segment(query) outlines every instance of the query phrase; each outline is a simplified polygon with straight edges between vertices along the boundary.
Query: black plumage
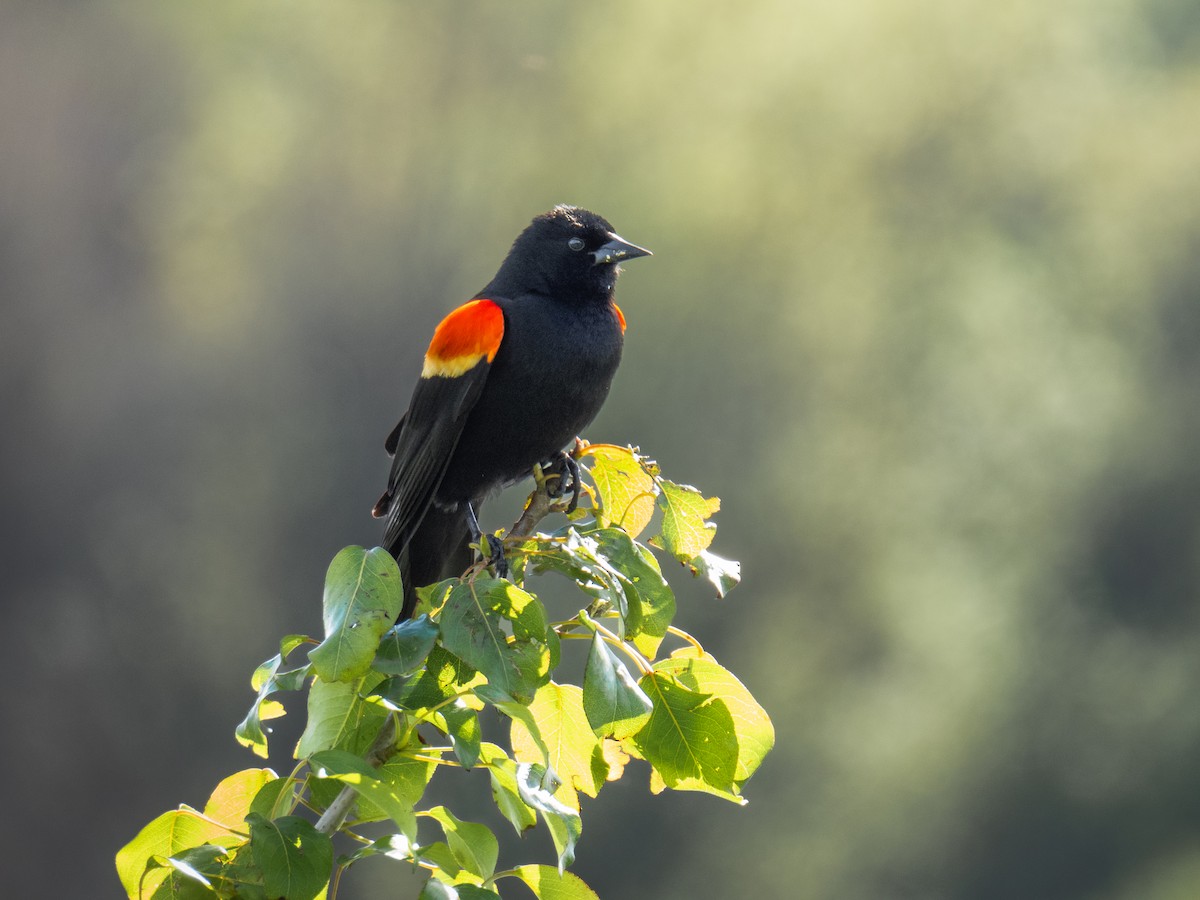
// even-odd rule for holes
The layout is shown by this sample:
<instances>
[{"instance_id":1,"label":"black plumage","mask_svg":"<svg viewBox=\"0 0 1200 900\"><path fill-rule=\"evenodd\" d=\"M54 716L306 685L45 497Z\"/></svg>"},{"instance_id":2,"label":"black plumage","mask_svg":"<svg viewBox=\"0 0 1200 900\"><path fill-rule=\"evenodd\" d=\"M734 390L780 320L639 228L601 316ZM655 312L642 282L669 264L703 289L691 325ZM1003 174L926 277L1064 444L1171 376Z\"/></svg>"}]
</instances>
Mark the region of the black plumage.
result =
<instances>
[{"instance_id":1,"label":"black plumage","mask_svg":"<svg viewBox=\"0 0 1200 900\"><path fill-rule=\"evenodd\" d=\"M384 545L399 561L406 591L402 619L412 615L416 587L461 573L470 563L469 543L475 510L488 495L529 475L534 464L553 460L600 411L621 358L625 321L613 298L620 261L650 253L619 238L605 219L587 210L563 205L537 217L517 238L493 280L468 304L451 313L438 328L407 411L385 442L393 461L387 487L373 513L386 518Z\"/></svg>"}]
</instances>

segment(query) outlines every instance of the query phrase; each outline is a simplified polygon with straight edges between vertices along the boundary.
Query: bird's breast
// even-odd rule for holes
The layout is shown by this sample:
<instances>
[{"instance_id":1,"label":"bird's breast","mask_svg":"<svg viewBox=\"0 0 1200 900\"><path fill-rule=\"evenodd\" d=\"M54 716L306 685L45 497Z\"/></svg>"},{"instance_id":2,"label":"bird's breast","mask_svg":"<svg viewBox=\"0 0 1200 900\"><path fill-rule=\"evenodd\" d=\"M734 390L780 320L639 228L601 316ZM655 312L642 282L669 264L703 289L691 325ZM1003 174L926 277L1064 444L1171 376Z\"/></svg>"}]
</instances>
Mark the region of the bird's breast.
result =
<instances>
[{"instance_id":1,"label":"bird's breast","mask_svg":"<svg viewBox=\"0 0 1200 900\"><path fill-rule=\"evenodd\" d=\"M439 494L444 501L471 498L528 475L535 463L545 461L569 444L596 416L604 402L621 357L622 331L612 305L590 309L559 308L557 304L533 302L505 308L504 340L494 359L483 390L464 427L455 456Z\"/></svg>"}]
</instances>

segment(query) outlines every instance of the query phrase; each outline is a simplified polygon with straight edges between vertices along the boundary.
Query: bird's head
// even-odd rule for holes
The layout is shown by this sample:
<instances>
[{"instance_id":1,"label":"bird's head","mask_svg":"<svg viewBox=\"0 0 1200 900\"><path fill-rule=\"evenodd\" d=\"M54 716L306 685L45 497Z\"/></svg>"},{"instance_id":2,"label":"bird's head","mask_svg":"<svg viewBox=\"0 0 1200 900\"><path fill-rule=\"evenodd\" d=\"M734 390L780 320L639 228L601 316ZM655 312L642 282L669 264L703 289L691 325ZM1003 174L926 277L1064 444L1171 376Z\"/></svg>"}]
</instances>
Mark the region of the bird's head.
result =
<instances>
[{"instance_id":1,"label":"bird's head","mask_svg":"<svg viewBox=\"0 0 1200 900\"><path fill-rule=\"evenodd\" d=\"M651 255L650 251L629 242L617 235L609 222L597 214L578 207L560 205L534 219L516 240L498 274L494 283L513 292L533 291L551 296L578 297L596 296L607 297L612 293L619 270L619 263L624 260Z\"/></svg>"}]
</instances>

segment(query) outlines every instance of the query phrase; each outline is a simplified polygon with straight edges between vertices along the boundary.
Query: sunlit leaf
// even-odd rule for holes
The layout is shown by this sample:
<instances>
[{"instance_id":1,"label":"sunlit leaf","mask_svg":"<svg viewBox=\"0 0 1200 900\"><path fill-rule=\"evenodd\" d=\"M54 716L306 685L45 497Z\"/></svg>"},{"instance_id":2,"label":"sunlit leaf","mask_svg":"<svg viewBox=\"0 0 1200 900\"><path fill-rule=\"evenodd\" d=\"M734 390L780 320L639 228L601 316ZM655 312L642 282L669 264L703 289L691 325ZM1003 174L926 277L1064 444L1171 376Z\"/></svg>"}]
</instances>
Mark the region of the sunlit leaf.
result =
<instances>
[{"instance_id":1,"label":"sunlit leaf","mask_svg":"<svg viewBox=\"0 0 1200 900\"><path fill-rule=\"evenodd\" d=\"M546 623L540 601L507 581L492 578L458 584L449 594L440 617L443 646L485 675L489 683L521 702L529 702L539 686L549 680L550 653L546 641ZM507 620L513 632L513 640L509 640L503 623Z\"/></svg>"},{"instance_id":2,"label":"sunlit leaf","mask_svg":"<svg viewBox=\"0 0 1200 900\"><path fill-rule=\"evenodd\" d=\"M754 772L774 745L775 735L770 718L742 683L730 672L721 666L710 656L700 654L695 648L688 647L677 651L670 657L655 664L655 671L670 675L680 684L691 690L708 695L719 701L729 710L734 726L734 734L738 749L736 767L732 778L738 790Z\"/></svg>"},{"instance_id":3,"label":"sunlit leaf","mask_svg":"<svg viewBox=\"0 0 1200 900\"><path fill-rule=\"evenodd\" d=\"M601 505L596 517L602 526L615 525L636 538L650 522L655 510L655 498L658 492L654 479L632 449L608 445L591 445L586 449L591 462L588 468L601 499Z\"/></svg>"},{"instance_id":4,"label":"sunlit leaf","mask_svg":"<svg viewBox=\"0 0 1200 900\"><path fill-rule=\"evenodd\" d=\"M540 813L550 832L559 856L559 871L570 865L574 860L574 850L582 831L582 823L578 811L561 801L556 795L554 788L558 786L557 780L550 777L550 773L540 764L519 763L517 767L517 784L520 797L526 804Z\"/></svg>"},{"instance_id":5,"label":"sunlit leaf","mask_svg":"<svg viewBox=\"0 0 1200 900\"><path fill-rule=\"evenodd\" d=\"M677 683L671 675L655 670L641 677L639 685L654 703L654 710L646 726L631 739L640 756L652 765L668 788L693 789L696 781L724 795L734 797L738 747L734 723L728 707L710 694L691 690Z\"/></svg>"},{"instance_id":6,"label":"sunlit leaf","mask_svg":"<svg viewBox=\"0 0 1200 900\"><path fill-rule=\"evenodd\" d=\"M416 823L410 791L406 790L407 784L398 784L380 779L380 773L359 756L342 750L326 750L313 755L308 762L317 778L332 779L349 786L362 798L369 800L373 806L393 821L403 834L411 840L416 840Z\"/></svg>"},{"instance_id":7,"label":"sunlit leaf","mask_svg":"<svg viewBox=\"0 0 1200 900\"><path fill-rule=\"evenodd\" d=\"M498 842L491 830L484 825L460 820L443 806L437 806L423 813L438 821L442 826L449 846L456 860L464 869L484 879L488 878L494 873L499 851Z\"/></svg>"},{"instance_id":8,"label":"sunlit leaf","mask_svg":"<svg viewBox=\"0 0 1200 900\"><path fill-rule=\"evenodd\" d=\"M309 691L307 724L295 750L295 758L302 759L322 750L341 749L360 754L364 753L374 741L387 714L379 705L365 702L360 694L371 689L381 678L377 675L369 675L356 682L326 682L320 679L315 679Z\"/></svg>"},{"instance_id":9,"label":"sunlit leaf","mask_svg":"<svg viewBox=\"0 0 1200 900\"><path fill-rule=\"evenodd\" d=\"M707 549L715 534L716 525L706 520L720 509L719 498L706 498L694 487L676 484L665 480L660 480L661 492L658 498L658 505L664 511L660 536L662 547L682 562L688 562Z\"/></svg>"},{"instance_id":10,"label":"sunlit leaf","mask_svg":"<svg viewBox=\"0 0 1200 900\"><path fill-rule=\"evenodd\" d=\"M174 857L168 857L161 860L162 867L171 871L169 876L151 896L151 900L211 900L219 895L213 890L227 866L228 854L226 848L216 845L206 844L185 851Z\"/></svg>"},{"instance_id":11,"label":"sunlit leaf","mask_svg":"<svg viewBox=\"0 0 1200 900\"><path fill-rule=\"evenodd\" d=\"M151 821L127 844L116 854L116 866L120 880L130 897L138 897L139 884L148 861L155 857L174 857L188 849L205 844L214 844L229 847L242 843L246 838L230 829L206 820L196 809L182 805L178 810L166 812ZM160 869L147 875L143 887L147 897L168 874Z\"/></svg>"},{"instance_id":12,"label":"sunlit leaf","mask_svg":"<svg viewBox=\"0 0 1200 900\"><path fill-rule=\"evenodd\" d=\"M308 654L315 671L324 681L350 681L362 676L370 666L382 636L393 625L403 603L399 569L394 558L383 548L366 549L356 546L345 547L334 557L327 571L323 601L324 641Z\"/></svg>"},{"instance_id":13,"label":"sunlit leaf","mask_svg":"<svg viewBox=\"0 0 1200 900\"><path fill-rule=\"evenodd\" d=\"M474 686L483 684L486 678L461 659L436 645L430 652L423 668L410 679L390 679L384 696L399 706L418 712L430 709Z\"/></svg>"},{"instance_id":14,"label":"sunlit leaf","mask_svg":"<svg viewBox=\"0 0 1200 900\"><path fill-rule=\"evenodd\" d=\"M540 865L524 865L513 870L513 874L527 884L539 900L599 900L598 895L581 879L572 873L557 870L553 867Z\"/></svg>"},{"instance_id":15,"label":"sunlit leaf","mask_svg":"<svg viewBox=\"0 0 1200 900\"><path fill-rule=\"evenodd\" d=\"M450 741L456 758L465 769L472 769L478 761L482 736L482 732L477 711L465 706L451 705L442 709L434 718L435 724L444 725L446 734Z\"/></svg>"},{"instance_id":16,"label":"sunlit leaf","mask_svg":"<svg viewBox=\"0 0 1200 900\"><path fill-rule=\"evenodd\" d=\"M280 670L288 654L298 646L310 640L302 635L289 635L282 640L280 653L258 666L252 676L251 685L257 696L245 719L236 727L235 736L239 743L250 748L257 755L264 758L268 757L268 742L262 722L285 714L283 705L267 698L278 691L300 690L311 669L309 664L284 672Z\"/></svg>"},{"instance_id":17,"label":"sunlit leaf","mask_svg":"<svg viewBox=\"0 0 1200 900\"><path fill-rule=\"evenodd\" d=\"M548 755L549 764L563 784L554 796L577 811L579 807L576 789L595 798L603 782L597 783L593 777L591 758L598 742L584 713L582 689L573 685L561 685L551 682L539 689L527 710L537 723L540 736ZM542 750L533 739L528 728L522 721L513 719L511 733L511 742L514 758L521 762L547 762Z\"/></svg>"},{"instance_id":18,"label":"sunlit leaf","mask_svg":"<svg viewBox=\"0 0 1200 900\"><path fill-rule=\"evenodd\" d=\"M695 557L688 563L696 575L706 578L714 587L719 598L725 597L728 592L740 582L741 576L740 563L734 560L729 560L705 550Z\"/></svg>"},{"instance_id":19,"label":"sunlit leaf","mask_svg":"<svg viewBox=\"0 0 1200 900\"><path fill-rule=\"evenodd\" d=\"M479 886L467 883L451 884L432 876L424 886L417 900L500 900L499 894Z\"/></svg>"},{"instance_id":20,"label":"sunlit leaf","mask_svg":"<svg viewBox=\"0 0 1200 900\"><path fill-rule=\"evenodd\" d=\"M494 744L483 742L481 749L481 763L487 767L491 780L493 798L499 810L519 834L536 825L537 819L536 811L527 805L520 795L517 782L517 772L518 764L507 756L503 749Z\"/></svg>"},{"instance_id":21,"label":"sunlit leaf","mask_svg":"<svg viewBox=\"0 0 1200 900\"><path fill-rule=\"evenodd\" d=\"M597 783L601 781L610 782L617 781L623 776L624 770L630 759L621 742L610 738L604 738L598 744L593 754L592 762L593 776Z\"/></svg>"},{"instance_id":22,"label":"sunlit leaf","mask_svg":"<svg viewBox=\"0 0 1200 900\"><path fill-rule=\"evenodd\" d=\"M663 576L657 561L651 552L635 542L621 530L608 528L593 532L588 535L595 543L595 554L608 568L625 594L624 635L631 640L642 654L652 660L674 617L676 610L674 594Z\"/></svg>"},{"instance_id":23,"label":"sunlit leaf","mask_svg":"<svg viewBox=\"0 0 1200 900\"><path fill-rule=\"evenodd\" d=\"M271 769L253 768L243 770L228 776L219 783L210 796L203 811L205 816L233 828L241 828L246 815L250 812L252 802L266 784L279 778Z\"/></svg>"},{"instance_id":24,"label":"sunlit leaf","mask_svg":"<svg viewBox=\"0 0 1200 900\"><path fill-rule=\"evenodd\" d=\"M654 704L633 678L622 661L618 659L600 635L595 634L589 653L582 692L582 705L588 722L595 735L622 739L637 733L649 720Z\"/></svg>"}]
</instances>

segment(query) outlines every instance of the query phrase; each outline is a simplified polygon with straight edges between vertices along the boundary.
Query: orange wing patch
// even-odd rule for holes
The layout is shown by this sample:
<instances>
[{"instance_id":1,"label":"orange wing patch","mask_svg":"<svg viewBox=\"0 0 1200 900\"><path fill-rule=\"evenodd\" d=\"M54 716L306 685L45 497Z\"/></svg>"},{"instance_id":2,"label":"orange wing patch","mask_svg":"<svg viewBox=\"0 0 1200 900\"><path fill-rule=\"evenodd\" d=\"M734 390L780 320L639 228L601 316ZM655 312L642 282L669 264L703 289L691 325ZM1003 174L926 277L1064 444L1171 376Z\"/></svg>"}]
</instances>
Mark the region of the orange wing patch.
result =
<instances>
[{"instance_id":1,"label":"orange wing patch","mask_svg":"<svg viewBox=\"0 0 1200 900\"><path fill-rule=\"evenodd\" d=\"M613 302L613 307L618 323L623 335L626 329L626 320L620 308Z\"/></svg>"},{"instance_id":2,"label":"orange wing patch","mask_svg":"<svg viewBox=\"0 0 1200 900\"><path fill-rule=\"evenodd\" d=\"M469 302L450 313L437 327L426 355L421 377L458 377L469 371L484 357L490 363L499 349L504 331L503 311L492 300L478 299Z\"/></svg>"}]
</instances>

